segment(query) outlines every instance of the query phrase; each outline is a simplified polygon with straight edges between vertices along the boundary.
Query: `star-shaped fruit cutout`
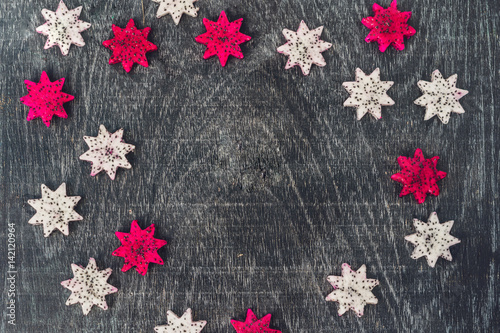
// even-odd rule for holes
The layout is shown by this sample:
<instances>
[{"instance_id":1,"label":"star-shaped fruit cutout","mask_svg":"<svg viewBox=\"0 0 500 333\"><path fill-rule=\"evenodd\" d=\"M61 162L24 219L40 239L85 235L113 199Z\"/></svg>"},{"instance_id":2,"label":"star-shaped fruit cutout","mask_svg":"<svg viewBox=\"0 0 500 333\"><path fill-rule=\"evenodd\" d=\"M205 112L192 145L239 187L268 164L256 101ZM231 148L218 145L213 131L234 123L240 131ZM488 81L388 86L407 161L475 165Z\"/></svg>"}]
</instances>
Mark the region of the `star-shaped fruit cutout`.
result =
<instances>
[{"instance_id":1,"label":"star-shaped fruit cutout","mask_svg":"<svg viewBox=\"0 0 500 333\"><path fill-rule=\"evenodd\" d=\"M332 44L319 39L323 30L323 25L310 31L309 29L304 21L301 21L297 32L286 29L283 30L283 35L288 42L277 49L278 52L289 56L285 69L291 68L299 65L304 75L308 75L313 64L322 67L326 65L326 62L321 53L332 47Z\"/></svg>"},{"instance_id":2,"label":"star-shaped fruit cutout","mask_svg":"<svg viewBox=\"0 0 500 333\"><path fill-rule=\"evenodd\" d=\"M49 128L53 115L63 118L69 117L63 107L63 103L69 102L74 99L74 96L61 92L65 80L64 78L51 82L48 77L47 73L44 70L41 75L40 82L37 83L26 80L24 82L28 91L28 95L21 97L20 101L24 104L30 107L27 119L28 122L36 118L41 117L45 125Z\"/></svg>"},{"instance_id":3,"label":"star-shaped fruit cutout","mask_svg":"<svg viewBox=\"0 0 500 333\"><path fill-rule=\"evenodd\" d=\"M424 120L428 120L437 115L444 125L448 123L452 112L460 114L465 113L465 111L459 102L459 99L468 94L467 90L460 89L456 88L457 78L457 74L451 76L445 80L439 70L435 70L432 74L431 78L431 82L421 80L417 83L423 95L414 101L415 104L426 107L426 111Z\"/></svg>"},{"instance_id":4,"label":"star-shaped fruit cutout","mask_svg":"<svg viewBox=\"0 0 500 333\"><path fill-rule=\"evenodd\" d=\"M47 186L43 184L41 185L42 197L41 199L28 200L28 204L35 208L37 212L28 222L29 224L36 225L43 225L44 236L47 237L56 229L60 230L66 237L69 233L69 221L79 221L84 218L74 211L74 208L81 198L80 196L66 196L66 184L62 183L55 191L50 190Z\"/></svg>"},{"instance_id":5,"label":"star-shaped fruit cutout","mask_svg":"<svg viewBox=\"0 0 500 333\"><path fill-rule=\"evenodd\" d=\"M167 319L168 323L167 325L157 326L154 328L155 332L160 333L200 333L206 324L206 321L192 321L192 312L190 308L188 308L183 315L179 317L171 311L167 311Z\"/></svg>"},{"instance_id":6,"label":"star-shaped fruit cutout","mask_svg":"<svg viewBox=\"0 0 500 333\"><path fill-rule=\"evenodd\" d=\"M36 31L48 37L44 47L45 50L55 45L58 45L63 55L67 55L69 51L71 44L81 47L85 45L85 43L80 33L88 29L91 25L90 23L79 20L79 17L82 10L82 5L69 11L63 1L61 0L55 13L47 9L42 9L42 14L47 21L46 23L36 28Z\"/></svg>"},{"instance_id":7,"label":"star-shaped fruit cutout","mask_svg":"<svg viewBox=\"0 0 500 333\"><path fill-rule=\"evenodd\" d=\"M434 267L439 257L441 257L451 262L452 258L449 248L454 245L460 243L460 240L450 235L450 232L453 225L454 221L448 221L440 224L436 211L429 216L427 223L414 218L414 226L417 232L411 235L405 236L405 239L416 246L410 258L417 259L425 255L429 266Z\"/></svg>"},{"instance_id":8,"label":"star-shaped fruit cutout","mask_svg":"<svg viewBox=\"0 0 500 333\"><path fill-rule=\"evenodd\" d=\"M148 67L148 62L145 54L148 52L157 50L157 46L147 40L148 35L151 29L147 27L143 29L137 29L133 19L130 19L125 29L123 29L113 24L112 29L115 36L113 39L104 41L103 45L114 52L109 60L109 64L115 64L121 62L123 67L126 72L130 72L134 63L137 63L145 67Z\"/></svg>"},{"instance_id":9,"label":"star-shaped fruit cutout","mask_svg":"<svg viewBox=\"0 0 500 333\"><path fill-rule=\"evenodd\" d=\"M391 81L380 81L380 69L378 68L373 71L370 75L366 75L361 69L357 68L356 71L356 81L352 82L344 82L343 87L348 91L351 96L344 102L344 106L357 108L357 119L360 120L366 113L370 113L374 118L379 119L382 117L381 111L383 106L388 106L396 104L387 94L388 89L395 83Z\"/></svg>"},{"instance_id":10,"label":"star-shaped fruit cutout","mask_svg":"<svg viewBox=\"0 0 500 333\"><path fill-rule=\"evenodd\" d=\"M123 128L113 133L107 131L104 125L100 125L99 132L97 137L84 136L85 141L90 149L79 157L82 160L91 162L92 167L91 176L94 176L103 170L107 173L112 180L115 180L116 172L119 167L123 168L130 169L131 165L125 157L126 154L135 149L135 146L130 144L124 143L123 138Z\"/></svg>"},{"instance_id":11,"label":"star-shaped fruit cutout","mask_svg":"<svg viewBox=\"0 0 500 333\"><path fill-rule=\"evenodd\" d=\"M404 43L404 37L408 38L416 33L415 29L407 24L407 22L410 18L413 12L402 12L397 9L397 1L393 0L389 8L385 9L376 3L373 6L374 16L362 19L362 24L371 30L365 40L367 42L376 41L379 45L379 51L384 52L392 44L396 50L402 50L405 48Z\"/></svg>"},{"instance_id":12,"label":"star-shaped fruit cutout","mask_svg":"<svg viewBox=\"0 0 500 333\"><path fill-rule=\"evenodd\" d=\"M77 303L81 304L84 315L87 315L90 311L93 305L96 305L104 310L109 309L104 296L114 293L119 290L106 282L112 272L111 268L99 271L94 258L90 258L86 269L79 265L73 264L71 266L74 274L74 278L61 282L61 285L72 291L72 293L66 302L66 305L72 305Z\"/></svg>"},{"instance_id":13,"label":"star-shaped fruit cutout","mask_svg":"<svg viewBox=\"0 0 500 333\"><path fill-rule=\"evenodd\" d=\"M269 328L271 318L271 314L266 315L260 319L257 318L251 309L248 309L246 318L245 322L235 321L237 320L231 320L231 324L232 324L237 333L281 333L281 331Z\"/></svg>"},{"instance_id":14,"label":"star-shaped fruit cutout","mask_svg":"<svg viewBox=\"0 0 500 333\"><path fill-rule=\"evenodd\" d=\"M332 285L335 290L326 297L326 301L339 302L338 315L341 316L350 309L354 311L360 318L364 312L364 306L367 304L377 304L378 301L371 291L375 287L379 285L379 281L375 279L366 279L366 266L362 265L357 271L353 271L348 264L344 263L342 266L342 276L328 276L327 280Z\"/></svg>"},{"instance_id":15,"label":"star-shaped fruit cutout","mask_svg":"<svg viewBox=\"0 0 500 333\"><path fill-rule=\"evenodd\" d=\"M391 176L391 179L404 185L400 193L400 197L413 193L415 198L420 205L425 201L427 194L438 196L440 192L437 182L438 181L446 177L447 173L442 171L437 170L437 163L439 159L439 156L435 156L429 159L425 159L421 149L416 149L413 158L403 156L399 156L397 161L402 170L398 173Z\"/></svg>"},{"instance_id":16,"label":"star-shaped fruit cutout","mask_svg":"<svg viewBox=\"0 0 500 333\"><path fill-rule=\"evenodd\" d=\"M131 226L130 233L119 232L115 232L115 234L121 241L122 245L112 253L113 256L124 257L125 261L122 271L124 272L135 266L138 273L142 275L146 275L149 263L155 263L163 265L163 261L156 251L168 243L164 240L162 240L153 238L155 228L154 223L142 231L135 219Z\"/></svg>"},{"instance_id":17,"label":"star-shaped fruit cutout","mask_svg":"<svg viewBox=\"0 0 500 333\"><path fill-rule=\"evenodd\" d=\"M160 4L159 9L158 7L156 18L161 18L169 13L172 17L177 26L183 14L186 14L193 17L197 17L197 13L199 9L194 6L194 2L199 0L152 0L152 1Z\"/></svg>"},{"instance_id":18,"label":"star-shaped fruit cutout","mask_svg":"<svg viewBox=\"0 0 500 333\"><path fill-rule=\"evenodd\" d=\"M222 66L225 66L230 55L240 59L244 57L239 45L252 39L252 38L239 32L243 19L241 18L230 23L224 11L222 11L217 22L214 22L204 18L203 22L207 30L207 32L194 38L196 41L207 46L203 58L207 59L215 55L217 55Z\"/></svg>"}]
</instances>

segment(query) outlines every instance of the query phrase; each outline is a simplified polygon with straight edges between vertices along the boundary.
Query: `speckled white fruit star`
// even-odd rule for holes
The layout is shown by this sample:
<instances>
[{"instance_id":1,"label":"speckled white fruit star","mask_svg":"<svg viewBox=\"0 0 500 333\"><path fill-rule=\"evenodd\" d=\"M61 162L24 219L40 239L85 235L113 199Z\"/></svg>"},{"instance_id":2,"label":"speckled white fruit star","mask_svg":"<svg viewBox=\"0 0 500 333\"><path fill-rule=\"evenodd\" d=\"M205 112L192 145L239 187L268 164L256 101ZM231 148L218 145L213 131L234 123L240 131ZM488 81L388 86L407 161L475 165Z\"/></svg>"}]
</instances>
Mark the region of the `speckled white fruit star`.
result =
<instances>
[{"instance_id":1,"label":"speckled white fruit star","mask_svg":"<svg viewBox=\"0 0 500 333\"><path fill-rule=\"evenodd\" d=\"M157 18L160 18L170 13L175 23L177 26L183 14L186 14L193 17L196 17L198 12L199 8L194 7L194 3L198 0L152 0L152 1L160 4L157 13Z\"/></svg>"},{"instance_id":2,"label":"speckled white fruit star","mask_svg":"<svg viewBox=\"0 0 500 333\"><path fill-rule=\"evenodd\" d=\"M430 267L434 267L439 257L451 261L452 257L448 247L460 243L460 240L450 235L450 232L453 225L454 221L448 221L440 224L436 211L429 216L427 224L417 219L414 219L414 226L417 232L414 234L406 236L405 239L416 246L411 256L413 259L417 259L423 256L425 256Z\"/></svg>"},{"instance_id":3,"label":"speckled white fruit star","mask_svg":"<svg viewBox=\"0 0 500 333\"><path fill-rule=\"evenodd\" d=\"M157 326L153 329L159 333L198 333L202 331L207 322L205 321L192 321L192 312L190 308L188 308L183 315L179 317L171 311L167 311L167 319L168 323L167 325Z\"/></svg>"},{"instance_id":4,"label":"speckled white fruit star","mask_svg":"<svg viewBox=\"0 0 500 333\"><path fill-rule=\"evenodd\" d=\"M107 283L107 280L112 272L111 267L101 271L97 269L95 258L90 258L86 269L79 265L73 264L71 266L75 277L64 281L60 284L73 292L72 293L66 302L67 306L78 303L82 304L83 315L87 315L94 304L106 311L108 308L105 298L106 295L117 292L117 288Z\"/></svg>"},{"instance_id":5,"label":"speckled white fruit star","mask_svg":"<svg viewBox=\"0 0 500 333\"><path fill-rule=\"evenodd\" d=\"M332 47L332 44L319 39L323 30L323 26L310 30L307 26L304 21L301 21L297 32L286 29L283 30L283 34L287 41L288 42L277 49L278 52L289 56L285 69L288 69L296 65L300 66L304 75L308 75L313 64L320 66L325 66L326 62L321 53Z\"/></svg>"},{"instance_id":6,"label":"speckled white fruit star","mask_svg":"<svg viewBox=\"0 0 500 333\"><path fill-rule=\"evenodd\" d=\"M79 20L79 16L82 10L82 6L69 10L61 0L55 13L47 9L42 9L42 14L47 21L46 23L36 28L36 31L48 37L46 42L44 48L47 49L55 45L58 45L63 55L67 55L72 44L82 47L85 43L80 33L88 29L91 25L90 23Z\"/></svg>"},{"instance_id":7,"label":"speckled white fruit star","mask_svg":"<svg viewBox=\"0 0 500 333\"><path fill-rule=\"evenodd\" d=\"M64 235L69 235L69 221L78 221L84 218L73 210L76 205L81 198L80 196L66 196L66 184L62 183L55 192L51 190L45 185L41 184L42 198L39 199L28 200L28 204L37 210L37 212L28 222L29 224L38 225L43 224L44 237L48 237L55 229L59 229Z\"/></svg>"},{"instance_id":8,"label":"speckled white fruit star","mask_svg":"<svg viewBox=\"0 0 500 333\"><path fill-rule=\"evenodd\" d=\"M130 169L131 165L125 157L126 154L135 149L135 146L123 142L123 129L121 129L112 134L105 129L104 125L100 125L98 136L94 137L84 136L85 141L89 147L89 150L79 157L82 160L89 161L92 165L91 176L94 176L103 170L106 171L110 178L114 180L115 178L118 167Z\"/></svg>"},{"instance_id":9,"label":"speckled white fruit star","mask_svg":"<svg viewBox=\"0 0 500 333\"><path fill-rule=\"evenodd\" d=\"M426 107L426 112L423 120L428 120L435 116L437 116L444 124L448 123L452 112L461 114L466 112L458 101L469 92L468 91L456 88L457 78L457 74L451 76L445 80L439 70L435 70L431 76L431 82L421 80L417 83L423 95L414 101L415 104Z\"/></svg>"},{"instance_id":10,"label":"speckled white fruit star","mask_svg":"<svg viewBox=\"0 0 500 333\"><path fill-rule=\"evenodd\" d=\"M342 276L328 276L327 280L328 280L335 290L326 297L326 301L334 301L339 303L338 314L340 316L350 309L354 311L360 318L364 312L364 306L367 304L377 304L378 301L371 291L375 287L379 285L379 281L375 279L366 279L366 266L362 265L357 271L353 271L348 264L344 263L342 266Z\"/></svg>"},{"instance_id":11,"label":"speckled white fruit star","mask_svg":"<svg viewBox=\"0 0 500 333\"><path fill-rule=\"evenodd\" d=\"M374 118L379 119L382 117L381 111L383 106L388 106L396 104L387 94L388 89L395 83L391 81L380 81L380 69L376 68L370 75L366 75L361 69L357 68L355 76L357 81L343 83L343 87L348 91L351 96L344 102L344 106L357 108L357 119L360 120L366 113L370 113Z\"/></svg>"}]
</instances>

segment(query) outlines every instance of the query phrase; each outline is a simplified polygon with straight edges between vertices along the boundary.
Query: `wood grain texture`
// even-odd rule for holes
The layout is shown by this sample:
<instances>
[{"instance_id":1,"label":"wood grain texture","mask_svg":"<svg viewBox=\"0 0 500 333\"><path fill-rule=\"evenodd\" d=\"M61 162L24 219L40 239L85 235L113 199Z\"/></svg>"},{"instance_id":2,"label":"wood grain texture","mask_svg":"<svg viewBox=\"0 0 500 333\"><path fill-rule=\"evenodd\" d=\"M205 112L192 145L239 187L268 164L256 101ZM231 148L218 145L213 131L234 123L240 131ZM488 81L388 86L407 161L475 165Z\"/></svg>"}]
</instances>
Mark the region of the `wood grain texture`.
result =
<instances>
[{"instance_id":1,"label":"wood grain texture","mask_svg":"<svg viewBox=\"0 0 500 333\"><path fill-rule=\"evenodd\" d=\"M73 46L65 58L56 47L44 51L45 37L34 31L43 21L41 8L56 9L56 0L21 0L0 2L1 218L0 238L5 253L6 223L17 224L18 305L16 330L6 324L3 307L0 331L37 332L153 332L154 326L165 323L168 308L179 314L192 306L195 320L208 320L205 333L232 332L230 318L243 320L249 306L260 316L272 312L272 327L295 333L362 332L493 332L499 330L499 229L500 120L499 61L500 2L496 0L398 1L401 9L414 11L410 23L417 31L402 51L379 52L377 45L363 42L368 31L359 20L372 14L372 0L348 1L310 0L199 0L199 18L183 17L176 27L170 17L155 19L157 4L147 0L85 0L81 18L93 26L82 34L87 44L83 49ZM442 193L419 206L410 196L399 198L400 185L389 179L399 169L395 158L411 154L420 147L426 156L440 155L439 168L449 175L439 183ZM69 195L83 196L76 209L85 220L71 223L68 238L57 232L44 239L41 228L26 223L35 212L26 202L39 196L42 182L53 189L66 181ZM338 274L344 261L356 268L366 263L368 277L381 280L374 290L379 305L368 305L361 319L350 313L337 317L337 304L323 300L332 289L325 277ZM84 317L80 306L64 306L70 293L59 282L72 277L70 263L85 265L92 256L100 268L113 268L109 282L120 290L107 298L109 311L94 309ZM156 223L156 236L170 242L159 251L166 265L152 265L146 277L120 271L124 259L110 255L120 244L113 232L128 231L132 220L138 218L141 228ZM134 168L119 171L114 182L106 174L90 177L90 164L77 158L88 149L81 137L96 134L101 123L111 130L125 128L125 140L137 147L128 157ZM463 241L452 248L453 262L439 261L434 269L409 257L414 247L402 238L413 232L412 218L424 220L435 210L442 221L456 220L451 233ZM356 122L355 109L341 106L347 95L340 83L353 80L356 66L368 72L380 66L383 80L396 81L388 93L397 103L383 109L383 119L377 122L368 115ZM311 29L324 24L323 38L334 46L324 54L327 64L324 68L313 67L310 77L304 77L298 68L284 70L287 58L275 51L283 43L282 28L295 30L303 18ZM458 86L470 92L461 101L467 113L453 116L447 126L435 118L424 123L424 109L412 103L421 95L415 82L428 79L436 68L446 77L458 73ZM37 81L44 69L52 80L65 77L64 92L75 95L75 100L64 105L70 118L53 120L49 129L39 120L26 122L27 108L18 101L26 92L23 80ZM216 59L202 60L205 47L193 39L205 31L201 18L215 19L225 9L231 21L243 17L242 31L253 39L242 45L244 60L231 59L223 69ZM135 65L128 75L119 65L108 66L110 52L100 44L111 37L111 23L124 27L131 17L139 28L151 26L150 39L159 49L148 54L149 69ZM66 0L70 9L83 3L75 0ZM2 276L6 273L2 251ZM379 0L386 7L390 0Z\"/></svg>"}]
</instances>

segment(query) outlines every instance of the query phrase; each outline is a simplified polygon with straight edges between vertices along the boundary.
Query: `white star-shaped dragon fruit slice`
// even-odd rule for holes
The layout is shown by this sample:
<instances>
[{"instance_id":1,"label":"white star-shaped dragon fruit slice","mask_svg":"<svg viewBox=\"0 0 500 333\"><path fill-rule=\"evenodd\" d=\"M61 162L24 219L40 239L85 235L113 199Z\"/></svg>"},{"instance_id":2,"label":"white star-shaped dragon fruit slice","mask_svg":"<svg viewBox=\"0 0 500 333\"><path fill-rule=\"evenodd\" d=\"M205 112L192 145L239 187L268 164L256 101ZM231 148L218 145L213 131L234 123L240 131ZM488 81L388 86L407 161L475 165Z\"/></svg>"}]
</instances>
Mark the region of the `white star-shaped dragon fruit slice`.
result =
<instances>
[{"instance_id":1,"label":"white star-shaped dragon fruit slice","mask_svg":"<svg viewBox=\"0 0 500 333\"><path fill-rule=\"evenodd\" d=\"M105 129L104 125L100 125L98 136L94 137L84 136L85 141L89 147L89 150L79 157L82 160L89 161L92 165L91 176L94 176L103 170L107 173L113 181L115 178L118 167L130 169L131 165L125 157L126 154L135 149L135 146L130 144L124 143L122 138L124 130L121 129L112 134Z\"/></svg>"},{"instance_id":2,"label":"white star-shaped dragon fruit slice","mask_svg":"<svg viewBox=\"0 0 500 333\"><path fill-rule=\"evenodd\" d=\"M357 68L355 73L356 81L352 82L344 82L343 86L351 96L344 102L344 107L357 107L357 120L360 120L366 113L370 113L374 118L379 119L382 117L382 106L390 106L396 104L387 94L388 89L395 83L391 81L380 81L380 69L376 68L370 75L366 75L361 69Z\"/></svg>"},{"instance_id":3,"label":"white star-shaped dragon fruit slice","mask_svg":"<svg viewBox=\"0 0 500 333\"><path fill-rule=\"evenodd\" d=\"M75 277L61 282L62 286L72 291L72 293L66 302L66 305L72 305L77 303L81 304L84 315L87 315L90 311L93 305L96 305L104 310L109 309L104 296L114 293L119 290L106 282L112 272L111 268L99 271L94 258L90 258L86 269L79 265L73 264L71 266Z\"/></svg>"},{"instance_id":4,"label":"white star-shaped dragon fruit slice","mask_svg":"<svg viewBox=\"0 0 500 333\"><path fill-rule=\"evenodd\" d=\"M199 8L194 7L194 2L199 0L152 0L152 1L160 4L160 5L157 11L157 18L160 18L170 13L175 23L177 26L183 14L186 14L192 17L197 17Z\"/></svg>"},{"instance_id":5,"label":"white star-shaped dragon fruit slice","mask_svg":"<svg viewBox=\"0 0 500 333\"><path fill-rule=\"evenodd\" d=\"M362 265L357 271L353 271L348 264L344 263L342 266L342 276L328 276L327 280L332 285L335 290L326 297L326 301L333 301L339 303L338 314L340 316L350 309L354 311L360 318L364 312L364 306L367 304L377 304L378 301L371 291L375 287L379 285L379 281L375 279L366 279L366 266Z\"/></svg>"},{"instance_id":6,"label":"white star-shaped dragon fruit slice","mask_svg":"<svg viewBox=\"0 0 500 333\"><path fill-rule=\"evenodd\" d=\"M66 196L66 184L62 183L57 190L53 191L43 184L41 185L42 197L41 199L28 200L28 204L35 208L37 212L28 222L29 224L36 225L43 225L44 236L47 237L56 229L60 230L66 237L69 233L69 222L82 220L84 218L74 211L74 208L81 198L80 196Z\"/></svg>"},{"instance_id":7,"label":"white star-shaped dragon fruit slice","mask_svg":"<svg viewBox=\"0 0 500 333\"><path fill-rule=\"evenodd\" d=\"M465 113L465 111L459 102L462 97L468 94L467 90L460 89L456 88L458 74L454 74L445 80L439 70L435 70L431 76L431 82L421 80L417 83L423 95L414 101L415 104L426 107L426 112L423 120L428 120L435 116L437 116L444 124L448 123L452 112L460 114Z\"/></svg>"},{"instance_id":8,"label":"white star-shaped dragon fruit slice","mask_svg":"<svg viewBox=\"0 0 500 333\"><path fill-rule=\"evenodd\" d=\"M88 29L91 25L90 23L79 20L79 17L82 10L82 6L69 10L62 0L60 2L56 12L51 11L47 9L42 9L42 14L47 21L46 23L36 28L36 31L48 37L44 47L45 50L55 45L58 45L63 55L67 55L72 44L82 47L85 43L80 33Z\"/></svg>"},{"instance_id":9,"label":"white star-shaped dragon fruit slice","mask_svg":"<svg viewBox=\"0 0 500 333\"><path fill-rule=\"evenodd\" d=\"M425 256L430 267L434 267L439 257L441 257L451 262L452 258L449 248L453 245L460 243L459 239L450 235L450 232L453 225L454 221L448 221L440 224L436 211L429 216L427 223L414 218L414 226L417 232L411 235L405 236L405 239L416 246L410 258L416 259Z\"/></svg>"},{"instance_id":10,"label":"white star-shaped dragon fruit slice","mask_svg":"<svg viewBox=\"0 0 500 333\"><path fill-rule=\"evenodd\" d=\"M289 56L285 69L291 68L295 66L300 66L304 75L309 75L313 63L321 67L325 66L326 62L321 53L332 47L332 44L319 39L323 30L323 25L313 30L309 30L305 22L301 21L297 32L286 29L283 30L283 34L287 41L288 42L277 49L278 52Z\"/></svg>"},{"instance_id":11,"label":"white star-shaped dragon fruit slice","mask_svg":"<svg viewBox=\"0 0 500 333\"><path fill-rule=\"evenodd\" d=\"M167 311L167 325L157 326L154 328L155 332L160 333L200 333L206 324L206 321L192 321L192 312L190 308L188 308L183 315L179 317L171 311Z\"/></svg>"}]
</instances>

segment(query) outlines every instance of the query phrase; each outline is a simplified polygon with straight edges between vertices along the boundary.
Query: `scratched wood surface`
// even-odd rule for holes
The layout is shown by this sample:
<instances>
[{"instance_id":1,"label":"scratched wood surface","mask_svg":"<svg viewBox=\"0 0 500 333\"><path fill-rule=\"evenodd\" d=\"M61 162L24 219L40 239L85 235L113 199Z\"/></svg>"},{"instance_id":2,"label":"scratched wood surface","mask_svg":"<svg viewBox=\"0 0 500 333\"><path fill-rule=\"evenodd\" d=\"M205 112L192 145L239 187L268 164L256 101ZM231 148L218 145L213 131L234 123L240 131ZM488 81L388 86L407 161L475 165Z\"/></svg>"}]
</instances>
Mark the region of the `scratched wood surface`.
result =
<instances>
[{"instance_id":1,"label":"scratched wood surface","mask_svg":"<svg viewBox=\"0 0 500 333\"><path fill-rule=\"evenodd\" d=\"M500 91L499 2L495 0L399 1L400 9L414 11L410 23L418 32L406 42L406 50L380 53L376 45L363 42L368 31L359 21L372 13L372 0L342 1L316 0L199 0L199 18L184 17L176 27L170 17L155 19L157 4L147 0L84 1L81 18L93 26L82 34L87 44L83 49L72 45L69 55L63 57L57 47L44 51L45 38L34 30L44 22L40 9L56 10L57 0L3 0L0 4L1 221L2 271L5 275L6 223L16 223L17 327L8 326L3 307L0 331L37 332L152 332L155 325L165 324L168 308L179 314L191 306L195 320L209 320L204 332L233 332L229 319L244 320L247 308L252 308L259 317L272 312L272 327L290 333L343 332L493 332L499 330L499 151ZM427 157L440 155L439 168L449 175L439 183L442 194L419 205L410 197L399 198L400 185L389 179L399 169L395 158L411 154L420 147ZM338 275L344 261L356 268L366 263L368 277L381 280L374 290L379 305L368 305L361 319L350 312L338 318L336 304L323 300L332 289L326 280L327 275ZM53 189L66 181L69 194L83 196L76 209L85 220L71 223L69 237L57 232L44 239L41 227L26 223L35 212L25 201L40 197L41 183ZM119 171L114 182L105 173L91 178L89 163L77 159L88 148L81 137L96 134L101 123L111 130L125 128L125 140L137 147L129 156L133 169ZM65 306L70 292L59 283L73 276L70 263L86 265L90 256L96 258L99 268L113 268L110 281L120 292L106 297L110 310L94 309L84 317L80 305ZM424 220L435 210L442 221L456 220L451 233L463 241L452 248L453 262L439 260L435 268L409 258L414 247L402 238L413 232L412 218ZM133 218L143 227L156 223L156 236L169 242L159 252L166 265L151 265L147 276L120 271L124 259L110 255L120 244L113 232L128 231ZM383 109L383 119L377 122L368 115L356 122L354 109L341 106L348 96L340 83L353 80L356 66L368 72L380 66L383 80L396 81L388 93L397 103ZM311 29L324 24L323 39L334 44L325 54L326 68L314 67L307 78L298 69L284 70L287 58L275 51L283 43L282 28L296 29L303 18ZM428 79L436 68L446 77L458 73L458 87L470 91L461 101L467 113L453 116L447 126L435 118L424 123L424 109L412 103L421 95L415 82ZM74 101L65 104L69 119L54 119L49 129L39 120L26 122L27 108L18 101L27 92L22 80L38 81L42 70L46 70L51 80L66 77L63 91L75 96ZM205 31L201 18L215 19L225 9L230 20L245 18L241 31L254 39L242 45L244 60L231 58L224 69L216 59L202 60L205 47L193 39ZM111 23L124 27L131 17L139 28L151 26L150 39L159 49L148 54L149 69L136 65L128 75L119 65L109 66L110 51L100 44L111 37ZM83 2L67 0L70 9ZM380 0L380 5L389 6L390 0Z\"/></svg>"}]
</instances>

